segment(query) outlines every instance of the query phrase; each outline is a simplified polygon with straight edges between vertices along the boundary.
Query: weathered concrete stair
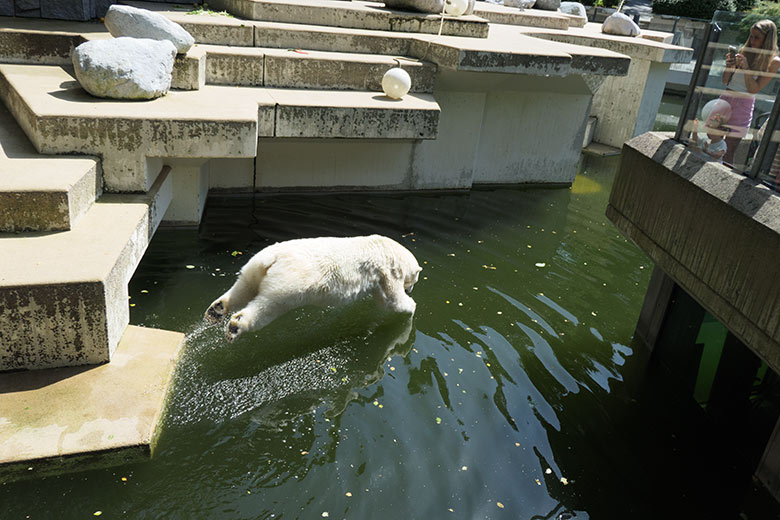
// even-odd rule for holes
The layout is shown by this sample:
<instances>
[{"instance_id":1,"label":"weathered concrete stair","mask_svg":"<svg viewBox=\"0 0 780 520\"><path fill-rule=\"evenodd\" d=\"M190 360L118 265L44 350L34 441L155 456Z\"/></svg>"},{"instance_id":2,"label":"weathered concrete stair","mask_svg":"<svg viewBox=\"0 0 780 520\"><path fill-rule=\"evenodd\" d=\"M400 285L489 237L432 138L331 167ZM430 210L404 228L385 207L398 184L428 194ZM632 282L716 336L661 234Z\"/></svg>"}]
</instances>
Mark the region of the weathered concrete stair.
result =
<instances>
[{"instance_id":1,"label":"weathered concrete stair","mask_svg":"<svg viewBox=\"0 0 780 520\"><path fill-rule=\"evenodd\" d=\"M163 158L208 158L255 157L258 137L435 139L440 108L429 94L410 94L402 100L392 100L375 92L327 91L328 95L318 94L316 90L294 90L255 88L237 88L208 85L199 90L174 92L153 101L132 103L95 100L84 91L65 68L54 66L0 65L0 95L39 152L50 154L77 153L95 154L101 157L105 187L109 191L148 191Z\"/></svg>"},{"instance_id":2,"label":"weathered concrete stair","mask_svg":"<svg viewBox=\"0 0 780 520\"><path fill-rule=\"evenodd\" d=\"M468 16L454 17L436 15L392 10L385 7L383 3L355 1L347 3L335 0L213 0L209 2L210 8L218 10L222 9L246 19L278 22L308 24L360 29L371 29L395 32L438 34L484 38L488 36L489 26L487 20L472 15Z\"/></svg>"},{"instance_id":3,"label":"weathered concrete stair","mask_svg":"<svg viewBox=\"0 0 780 520\"><path fill-rule=\"evenodd\" d=\"M0 351L0 370L70 366L107 362L129 322L128 283L171 199L171 179L164 170L149 193L141 195L105 195L89 209L72 230L55 233L41 233L0 236L3 264L0 274L0 335L3 339Z\"/></svg>"},{"instance_id":4,"label":"weathered concrete stair","mask_svg":"<svg viewBox=\"0 0 780 520\"><path fill-rule=\"evenodd\" d=\"M166 394L184 338L182 333L128 326L109 363L91 367L71 367L7 373L0 375L0 483L27 478L39 478L45 475L139 462L150 456L153 452Z\"/></svg>"},{"instance_id":5,"label":"weathered concrete stair","mask_svg":"<svg viewBox=\"0 0 780 520\"><path fill-rule=\"evenodd\" d=\"M55 231L71 229L89 208L100 193L99 161L95 158L85 157L46 157L37 153L7 110L0 103L0 232L39 231Z\"/></svg>"},{"instance_id":6,"label":"weathered concrete stair","mask_svg":"<svg viewBox=\"0 0 780 520\"><path fill-rule=\"evenodd\" d=\"M206 53L206 84L224 85L263 86L277 88L338 90L358 90L382 92L381 79L386 71L400 64L410 74L412 81L412 92L433 92L436 65L409 58L396 58L382 55L332 52L296 49L279 49L255 47L237 47L198 45L199 49Z\"/></svg>"}]
</instances>

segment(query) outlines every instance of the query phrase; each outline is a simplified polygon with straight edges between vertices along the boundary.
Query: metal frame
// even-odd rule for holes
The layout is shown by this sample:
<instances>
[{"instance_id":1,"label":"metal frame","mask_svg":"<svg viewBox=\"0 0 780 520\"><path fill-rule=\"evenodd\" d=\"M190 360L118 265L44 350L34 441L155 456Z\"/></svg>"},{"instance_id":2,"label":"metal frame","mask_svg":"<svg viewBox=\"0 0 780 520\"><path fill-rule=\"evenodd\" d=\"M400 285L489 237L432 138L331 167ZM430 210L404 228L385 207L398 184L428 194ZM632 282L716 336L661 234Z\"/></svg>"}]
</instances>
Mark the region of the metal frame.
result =
<instances>
[{"instance_id":1,"label":"metal frame","mask_svg":"<svg viewBox=\"0 0 780 520\"><path fill-rule=\"evenodd\" d=\"M707 55L711 43L719 41L721 30L717 23L710 23L707 35L706 43L702 46L694 69L691 83L688 88L684 102L683 107L674 138L677 141L682 142L688 138L684 131L686 121L691 120L690 111L698 105L698 101L701 95L696 92L697 88L704 85L707 79L706 75L702 77L701 71L706 61L711 65L714 51ZM751 178L757 178L760 172L770 145L772 135L779 130L777 127L780 120L780 92L779 90L766 124L766 129L757 150L749 171L739 173Z\"/></svg>"}]
</instances>

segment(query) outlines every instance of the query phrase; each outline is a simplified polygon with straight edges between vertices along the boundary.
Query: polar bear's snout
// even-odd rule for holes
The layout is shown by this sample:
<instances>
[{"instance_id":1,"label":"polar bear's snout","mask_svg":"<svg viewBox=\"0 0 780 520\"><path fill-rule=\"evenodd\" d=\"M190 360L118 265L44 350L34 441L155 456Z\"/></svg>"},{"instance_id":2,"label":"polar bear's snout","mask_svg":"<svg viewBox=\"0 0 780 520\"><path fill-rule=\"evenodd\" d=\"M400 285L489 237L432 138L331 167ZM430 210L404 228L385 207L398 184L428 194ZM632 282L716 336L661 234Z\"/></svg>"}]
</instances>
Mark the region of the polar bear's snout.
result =
<instances>
[{"instance_id":1,"label":"polar bear's snout","mask_svg":"<svg viewBox=\"0 0 780 520\"><path fill-rule=\"evenodd\" d=\"M338 306L372 295L380 305L389 311L413 314L417 306L410 295L422 269L413 254L397 242L382 235L342 238L328 237L292 240L275 244L257 253L242 269L236 282L226 293L212 303L205 313L206 320L214 322L229 318L225 330L226 338L231 342L245 332L260 329L286 312L303 305Z\"/></svg>"}]
</instances>

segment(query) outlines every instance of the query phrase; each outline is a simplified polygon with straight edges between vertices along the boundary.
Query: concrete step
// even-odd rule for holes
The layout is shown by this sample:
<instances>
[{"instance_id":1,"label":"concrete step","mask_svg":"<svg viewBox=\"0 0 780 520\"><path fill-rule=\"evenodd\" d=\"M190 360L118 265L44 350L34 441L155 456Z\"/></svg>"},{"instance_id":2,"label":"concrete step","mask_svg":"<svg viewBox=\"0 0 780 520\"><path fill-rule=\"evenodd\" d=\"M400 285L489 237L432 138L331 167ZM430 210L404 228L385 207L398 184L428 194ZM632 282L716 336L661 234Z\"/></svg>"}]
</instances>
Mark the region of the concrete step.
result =
<instances>
[{"instance_id":1,"label":"concrete step","mask_svg":"<svg viewBox=\"0 0 780 520\"><path fill-rule=\"evenodd\" d=\"M411 58L395 58L383 55L329 52L293 49L248 48L202 45L198 48L206 53L206 80L207 84L257 86L280 88L382 91L381 80L386 71L400 64L410 74L412 81L412 92L432 92L435 78L436 66L429 62L424 62Z\"/></svg>"},{"instance_id":2,"label":"concrete step","mask_svg":"<svg viewBox=\"0 0 780 520\"><path fill-rule=\"evenodd\" d=\"M129 326L124 332L110 363L94 367L74 367L7 373L0 380L0 483L49 475L143 461L153 452L166 395L184 338L181 333Z\"/></svg>"},{"instance_id":3,"label":"concrete step","mask_svg":"<svg viewBox=\"0 0 780 520\"><path fill-rule=\"evenodd\" d=\"M489 28L488 21L473 15L453 17L403 11L396 11L386 8L383 3L375 2L328 0L210 0L209 7L215 10L225 10L234 15L250 20L305 24L362 29L370 29L395 32L434 34L483 38L488 36Z\"/></svg>"},{"instance_id":4,"label":"concrete step","mask_svg":"<svg viewBox=\"0 0 780 520\"><path fill-rule=\"evenodd\" d=\"M272 135L275 106L269 97L256 89L240 89L210 86L196 91L172 91L167 95L151 101L129 102L95 99L82 89L69 69L57 66L15 65L0 65L0 96L39 153L48 154L92 154L102 157L104 189L116 192L145 192L149 190L162 164L160 157L255 157L257 134Z\"/></svg>"},{"instance_id":5,"label":"concrete step","mask_svg":"<svg viewBox=\"0 0 780 520\"><path fill-rule=\"evenodd\" d=\"M430 94L408 94L401 100L393 100L377 92L359 92L319 90L263 89L277 102L273 137L295 138L384 139L403 139L408 140L435 139L437 135L440 107Z\"/></svg>"},{"instance_id":6,"label":"concrete step","mask_svg":"<svg viewBox=\"0 0 780 520\"><path fill-rule=\"evenodd\" d=\"M556 11L548 11L536 9L522 9L484 2L477 2L474 10L474 14L480 17L488 20L492 23L499 24L546 28L551 29L567 30L570 25L579 24L566 15Z\"/></svg>"},{"instance_id":7,"label":"concrete step","mask_svg":"<svg viewBox=\"0 0 780 520\"><path fill-rule=\"evenodd\" d=\"M0 232L39 231L57 231L71 229L89 208L100 193L100 178L97 158L85 157L48 157L38 154L14 119L4 106L0 103Z\"/></svg>"},{"instance_id":8,"label":"concrete step","mask_svg":"<svg viewBox=\"0 0 780 520\"><path fill-rule=\"evenodd\" d=\"M30 233L0 236L0 248L3 258L0 274L0 337L4 338L0 356L0 370L35 369L103 363L109 360L129 322L128 283L171 199L171 179L166 169L157 176L157 181L147 195L105 195L91 207L72 230L58 233Z\"/></svg>"},{"instance_id":9,"label":"concrete step","mask_svg":"<svg viewBox=\"0 0 780 520\"><path fill-rule=\"evenodd\" d=\"M261 88L243 88L207 85L198 91L174 91L154 101L129 103L118 101L96 100L84 92L66 68L54 66L0 65L0 95L39 152L48 154L79 153L95 154L102 157L103 177L106 191L148 191L164 158L218 158L255 157L258 137L354 138L363 139L433 139L436 135L440 108L430 95L416 93L405 96L403 100L393 100L377 92L353 91L292 90Z\"/></svg>"}]
</instances>

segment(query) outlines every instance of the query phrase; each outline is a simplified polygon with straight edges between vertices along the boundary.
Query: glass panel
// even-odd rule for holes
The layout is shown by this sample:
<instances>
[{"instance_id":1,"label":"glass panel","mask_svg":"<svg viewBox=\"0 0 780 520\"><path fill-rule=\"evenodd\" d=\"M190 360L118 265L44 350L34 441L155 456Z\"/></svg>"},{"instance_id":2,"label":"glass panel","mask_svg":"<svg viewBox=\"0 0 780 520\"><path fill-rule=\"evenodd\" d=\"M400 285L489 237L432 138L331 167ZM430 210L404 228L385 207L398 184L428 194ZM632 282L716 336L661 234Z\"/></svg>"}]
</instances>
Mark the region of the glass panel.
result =
<instances>
[{"instance_id":1,"label":"glass panel","mask_svg":"<svg viewBox=\"0 0 780 520\"><path fill-rule=\"evenodd\" d=\"M700 65L692 77L690 100L678 137L696 149L709 160L726 163L742 173L749 172L758 151L762 127L768 121L780 84L777 72L780 62L776 49L777 30L773 22L754 25L756 19L741 13L719 12L715 14L709 40L705 45ZM774 146L770 153L774 156L777 149L778 132L771 132ZM770 176L771 159L764 172ZM771 49L763 49L765 42ZM780 170L780 156L777 164Z\"/></svg>"}]
</instances>

